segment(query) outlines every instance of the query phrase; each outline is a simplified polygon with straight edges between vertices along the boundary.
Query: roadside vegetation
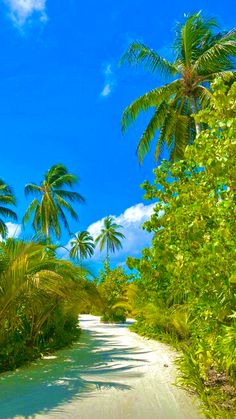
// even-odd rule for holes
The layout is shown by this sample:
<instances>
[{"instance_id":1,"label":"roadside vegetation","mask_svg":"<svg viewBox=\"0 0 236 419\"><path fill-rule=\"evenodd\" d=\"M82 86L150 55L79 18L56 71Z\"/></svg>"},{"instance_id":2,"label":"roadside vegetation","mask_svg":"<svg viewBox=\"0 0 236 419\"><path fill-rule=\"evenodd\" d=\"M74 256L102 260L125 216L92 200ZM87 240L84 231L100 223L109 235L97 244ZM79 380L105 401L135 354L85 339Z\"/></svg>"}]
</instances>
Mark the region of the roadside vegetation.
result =
<instances>
[{"instance_id":1,"label":"roadside vegetation","mask_svg":"<svg viewBox=\"0 0 236 419\"><path fill-rule=\"evenodd\" d=\"M134 309L137 321L133 329L142 335L158 339L170 343L183 350L180 366L183 383L198 393L206 404L206 411L210 417L235 417L236 409L236 276L236 172L235 167L236 145L236 83L229 85L218 78L212 86L212 99L207 110L202 111L195 117L199 123L207 124L208 128L201 131L193 145L187 147L183 159L173 163L165 161L155 170L155 180L153 184L143 183L146 200L154 199L157 203L150 220L145 223L144 228L153 233L152 247L143 250L142 259L128 259L128 266L137 270L139 275L136 281L137 291Z\"/></svg>"},{"instance_id":2,"label":"roadside vegetation","mask_svg":"<svg viewBox=\"0 0 236 419\"><path fill-rule=\"evenodd\" d=\"M36 241L28 242L21 240L10 238L0 244L0 355L0 371L13 369L26 362L51 351L67 345L77 339L80 333L78 326L78 316L84 299L92 298L87 290L88 282L85 276L71 262L59 259L55 255L52 247Z\"/></svg>"},{"instance_id":3,"label":"roadside vegetation","mask_svg":"<svg viewBox=\"0 0 236 419\"><path fill-rule=\"evenodd\" d=\"M140 259L127 258L128 267L137 272L131 312L137 321L132 329L142 335L169 343L182 350L182 356L179 362L182 384L199 394L204 403L206 416L210 418L234 418L236 414L236 266L236 171L235 167L236 147L236 85L235 81L236 31L220 31L214 20L205 19L201 12L186 17L184 23L177 25L174 47L174 61L170 62L142 43L132 42L122 61L134 65L142 65L153 73L158 72L173 79L171 83L156 88L137 99L125 109L122 121L123 131L136 120L140 112L152 109L153 114L138 144L137 152L140 163L148 151L152 140L156 140L155 157L159 164L154 170L155 179L153 184L144 181L145 199L156 202L154 213L144 226L153 236L151 247L144 249ZM169 156L168 160L161 159L164 148Z\"/></svg>"},{"instance_id":4,"label":"roadside vegetation","mask_svg":"<svg viewBox=\"0 0 236 419\"><path fill-rule=\"evenodd\" d=\"M123 322L126 318L132 316L137 320L131 329L145 337L156 339L169 344L180 350L181 355L178 364L180 372L179 383L198 394L204 403L204 414L210 418L234 418L236 414L236 230L236 171L235 167L236 145L236 84L229 78L228 82L218 78L211 84L211 100L207 109L201 111L195 116L196 122L204 126L192 145L186 147L183 159L172 162L165 160L154 170L155 179L153 184L144 181L145 199L157 202L152 216L143 226L153 236L151 248L143 249L141 258L127 258L127 264L133 274L129 275L120 267L110 269L106 262L97 282L97 288L102 300L100 315L105 322Z\"/></svg>"},{"instance_id":5,"label":"roadside vegetation","mask_svg":"<svg viewBox=\"0 0 236 419\"><path fill-rule=\"evenodd\" d=\"M16 212L10 208L16 206L16 201L13 190L3 181L0 182L0 230L1 234L0 249L0 372L15 368L24 363L67 345L78 339L80 332L78 321L78 316L92 301L99 306L101 300L93 283L88 280L88 272L79 264L73 261L92 254L94 246L88 235L83 234L83 239L87 239L82 248L78 242L81 237L76 235L76 241L72 240L71 254L72 260L57 257L59 245L55 241L61 236L62 228L70 231L66 213L78 220L77 214L70 204L84 202L84 198L77 192L71 189L77 182L77 177L69 173L63 164L58 164L51 167L46 173L42 182L38 185L30 183L25 186L25 195L33 194L35 197L29 206L23 219L23 224L27 225L32 219L32 225L35 235L31 241L18 238L8 238L8 230L4 220L8 219L17 220Z\"/></svg>"}]
</instances>

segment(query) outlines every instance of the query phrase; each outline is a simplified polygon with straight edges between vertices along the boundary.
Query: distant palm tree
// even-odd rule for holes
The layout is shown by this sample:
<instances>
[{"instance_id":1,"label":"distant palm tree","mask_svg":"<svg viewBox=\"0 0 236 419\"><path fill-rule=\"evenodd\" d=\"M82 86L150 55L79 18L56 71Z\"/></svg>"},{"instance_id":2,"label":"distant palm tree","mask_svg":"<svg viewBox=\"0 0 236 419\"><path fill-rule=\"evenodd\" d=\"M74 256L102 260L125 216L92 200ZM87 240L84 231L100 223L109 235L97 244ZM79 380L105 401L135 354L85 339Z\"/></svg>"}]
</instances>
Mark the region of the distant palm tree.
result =
<instances>
[{"instance_id":1,"label":"distant palm tree","mask_svg":"<svg viewBox=\"0 0 236 419\"><path fill-rule=\"evenodd\" d=\"M118 230L123 227L120 225L115 223L114 217L109 216L104 219L104 222L103 227L101 231L101 232L95 241L96 245L98 242L100 245L100 251L102 251L106 246L106 258L107 266L109 266L109 253L110 251L114 253L117 250L121 249L122 247L121 239L123 239L126 237L120 232L116 230Z\"/></svg>"},{"instance_id":2,"label":"distant palm tree","mask_svg":"<svg viewBox=\"0 0 236 419\"><path fill-rule=\"evenodd\" d=\"M93 239L93 238L89 233L88 231L81 231L83 232L78 232L74 235L74 239L71 242L70 258L77 259L80 263L81 264L83 259L85 259L92 256L94 252L95 245Z\"/></svg>"},{"instance_id":3,"label":"distant palm tree","mask_svg":"<svg viewBox=\"0 0 236 419\"><path fill-rule=\"evenodd\" d=\"M8 209L8 205L16 205L16 200L12 190L1 178L0 180L0 231L0 235L3 239L7 237L8 231L7 227L3 219L9 218L16 221L17 220L17 216L15 212L9 208Z\"/></svg>"},{"instance_id":4,"label":"distant palm tree","mask_svg":"<svg viewBox=\"0 0 236 419\"><path fill-rule=\"evenodd\" d=\"M25 186L25 196L32 194L38 196L30 204L23 218L23 223L25 226L33 214L33 227L36 233L40 233L44 236L46 236L47 242L50 242L50 238L52 233L59 239L61 235L61 229L60 222L62 222L66 230L70 231L68 222L64 211L67 211L71 217L77 220L78 216L70 204L76 202L84 202L84 198L78 193L73 191L69 191L68 188L72 188L78 181L77 176L69 173L65 166L61 164L55 164L46 173L43 180L39 185L30 183Z\"/></svg>"},{"instance_id":5,"label":"distant palm tree","mask_svg":"<svg viewBox=\"0 0 236 419\"><path fill-rule=\"evenodd\" d=\"M236 29L226 32L216 32L217 25L215 19L204 19L200 12L186 17L185 23L177 26L174 47L175 58L172 63L147 46L139 42L133 42L121 60L130 64L142 64L153 73L158 72L162 75L171 76L173 81L165 85L152 90L137 99L124 110L122 121L122 130L126 130L130 124L134 122L141 111L152 109L154 112L138 144L137 152L140 163L149 150L151 141L155 138L155 133L159 132L155 154L156 161L165 143L171 152L171 158L181 158L187 144L192 143L202 127L195 122L193 117L199 110L208 106L211 95L209 83L217 77L230 78L235 81L235 61L231 58L236 55Z\"/></svg>"}]
</instances>

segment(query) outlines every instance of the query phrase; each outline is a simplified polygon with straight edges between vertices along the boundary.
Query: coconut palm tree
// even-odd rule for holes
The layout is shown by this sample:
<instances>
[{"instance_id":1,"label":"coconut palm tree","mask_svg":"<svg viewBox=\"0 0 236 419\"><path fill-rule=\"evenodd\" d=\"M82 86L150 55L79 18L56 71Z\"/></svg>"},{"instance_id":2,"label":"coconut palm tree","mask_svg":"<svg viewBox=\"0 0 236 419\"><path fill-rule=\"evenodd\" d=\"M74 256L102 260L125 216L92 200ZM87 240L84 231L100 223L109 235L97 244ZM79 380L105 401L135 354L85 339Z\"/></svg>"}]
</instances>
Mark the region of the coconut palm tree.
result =
<instances>
[{"instance_id":1,"label":"coconut palm tree","mask_svg":"<svg viewBox=\"0 0 236 419\"><path fill-rule=\"evenodd\" d=\"M235 63L232 57L236 56L236 29L226 32L216 32L217 26L215 19L205 19L200 12L186 17L184 23L177 25L173 49L175 57L173 62L168 61L152 49L140 42L133 42L121 60L136 65L142 64L153 73L158 72L162 75L171 77L172 81L160 87L155 88L137 99L125 109L122 119L122 126L123 132L135 121L141 111L153 110L153 114L138 144L137 152L140 163L149 150L151 142L157 133L159 134L155 151L155 157L157 161L164 144L170 149L172 159L182 157L186 145L193 142L195 137L201 131L201 126L195 122L193 117L199 110L208 106L211 95L210 82L217 77L230 78L235 79Z\"/></svg>"},{"instance_id":2,"label":"coconut palm tree","mask_svg":"<svg viewBox=\"0 0 236 419\"><path fill-rule=\"evenodd\" d=\"M123 227L115 222L114 217L110 216L109 216L104 219L103 227L100 234L98 236L95 241L96 245L97 244L99 243L100 251L102 251L105 247L106 249L106 258L107 268L109 265L109 254L110 250L113 253L117 250L121 249L122 247L121 239L124 239L125 237L122 233L118 231L116 231Z\"/></svg>"},{"instance_id":3,"label":"coconut palm tree","mask_svg":"<svg viewBox=\"0 0 236 419\"><path fill-rule=\"evenodd\" d=\"M24 226L30 220L33 214L33 221L32 225L36 233L40 233L46 237L47 242L50 242L51 233L55 235L59 239L61 235L61 229L60 222L62 222L66 230L70 231L65 211L74 219L77 220L78 216L71 204L77 202L84 202L84 198L77 192L68 190L68 188L72 188L78 181L77 176L69 173L66 167L61 164L55 164L46 173L40 185L30 183L25 186L25 195L27 196L31 194L36 196L29 206L23 218L23 222Z\"/></svg>"},{"instance_id":4,"label":"coconut palm tree","mask_svg":"<svg viewBox=\"0 0 236 419\"><path fill-rule=\"evenodd\" d=\"M94 252L95 245L93 239L93 238L88 231L81 231L83 232L78 232L74 235L74 239L71 242L70 258L77 259L80 263L81 264L83 259L85 259L92 256Z\"/></svg>"},{"instance_id":5,"label":"coconut palm tree","mask_svg":"<svg viewBox=\"0 0 236 419\"><path fill-rule=\"evenodd\" d=\"M0 235L3 239L7 237L8 230L6 225L3 219L9 218L16 221L17 220L17 216L15 212L12 209L8 208L8 205L16 205L16 200L12 190L1 178L0 181Z\"/></svg>"}]
</instances>

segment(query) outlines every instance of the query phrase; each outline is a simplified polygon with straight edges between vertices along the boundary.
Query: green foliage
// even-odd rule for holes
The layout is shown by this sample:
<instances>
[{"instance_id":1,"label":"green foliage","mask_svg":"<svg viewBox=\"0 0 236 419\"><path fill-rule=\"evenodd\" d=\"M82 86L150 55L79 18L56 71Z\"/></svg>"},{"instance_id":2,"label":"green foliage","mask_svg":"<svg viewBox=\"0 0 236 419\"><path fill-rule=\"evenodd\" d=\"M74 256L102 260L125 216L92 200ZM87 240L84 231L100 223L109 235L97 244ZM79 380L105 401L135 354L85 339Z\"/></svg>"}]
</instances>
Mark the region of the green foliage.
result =
<instances>
[{"instance_id":1,"label":"green foliage","mask_svg":"<svg viewBox=\"0 0 236 419\"><path fill-rule=\"evenodd\" d=\"M105 269L101 271L99 284L98 285L98 291L102 299L103 303L102 317L102 321L109 322L124 322L128 313L130 312L131 306L130 301L132 297L132 291L129 289L133 286L128 282L133 278L130 276L125 274L123 269L120 266L112 270L105 263Z\"/></svg>"},{"instance_id":2,"label":"green foliage","mask_svg":"<svg viewBox=\"0 0 236 419\"><path fill-rule=\"evenodd\" d=\"M121 240L125 238L125 237L121 232L117 231L122 228L122 226L115 223L114 218L110 216L104 219L104 223L101 232L97 238L96 237L95 243L98 244L99 242L100 251L102 251L105 247L106 249L106 262L108 266L109 264L109 252L113 253L117 250L121 249L122 245Z\"/></svg>"},{"instance_id":3,"label":"green foliage","mask_svg":"<svg viewBox=\"0 0 236 419\"><path fill-rule=\"evenodd\" d=\"M181 346L184 352L182 367L185 383L199 392L208 404L210 414L219 411L214 417L234 417L229 412L222 416L222 409L236 411L236 394L229 389L236 384L236 358L235 343L236 339L235 318L236 294L235 280L236 260L236 170L235 162L236 150L236 84L226 83L218 78L212 85L212 99L208 109L199 112L195 119L201 124L205 124L209 127L202 131L194 143L186 148L184 159L173 164L165 161L155 171L155 184L143 183L147 199L156 199L157 203L153 215L145 224L146 229L154 234L151 248L143 250L143 256L140 260L128 258L129 267L135 268L139 271L138 291L135 303L138 316L136 330L150 336L161 336L162 340L171 341Z\"/></svg>"},{"instance_id":4,"label":"green foliage","mask_svg":"<svg viewBox=\"0 0 236 419\"><path fill-rule=\"evenodd\" d=\"M30 183L25 186L25 196L34 195L36 196L29 206L23 218L23 225L27 224L33 215L33 221L32 226L36 233L39 233L50 242L50 237L52 233L59 239L61 235L61 222L65 229L70 232L69 226L66 215L66 212L77 221L78 217L71 204L77 202L84 202L84 198L77 192L68 190L68 188L72 188L78 181L77 176L69 173L65 166L61 164L55 164L46 173L42 182L38 185Z\"/></svg>"},{"instance_id":5,"label":"green foliage","mask_svg":"<svg viewBox=\"0 0 236 419\"><path fill-rule=\"evenodd\" d=\"M26 242L19 240L9 239L5 242L0 243L0 371L14 368L21 364L38 356L44 351L50 351L64 346L70 343L79 336L78 315L83 306L83 300L92 300L91 288L82 270L67 261L58 259L49 253L45 244L33 242Z\"/></svg>"},{"instance_id":6,"label":"green foliage","mask_svg":"<svg viewBox=\"0 0 236 419\"><path fill-rule=\"evenodd\" d=\"M186 145L192 143L196 135L204 126L203 118L200 125L192 116L200 110L208 108L212 95L208 84L220 75L223 79L230 77L235 81L235 64L231 57L236 56L236 33L235 29L228 32L216 32L217 25L213 19L205 19L200 12L186 17L184 23L177 25L174 43L174 52L175 58L173 63L162 57L149 47L137 41L132 43L121 61L136 65L142 65L153 73L158 72L162 75L171 77L175 80L163 86L155 88L137 99L124 110L122 121L123 132L133 123L141 112L153 109L153 113L151 119L142 135L137 148L138 157L140 162L149 150L151 142L159 131L155 154L156 161L164 145L168 147L171 152L171 159L182 158Z\"/></svg>"},{"instance_id":7,"label":"green foliage","mask_svg":"<svg viewBox=\"0 0 236 419\"><path fill-rule=\"evenodd\" d=\"M13 192L10 186L5 183L1 178L0 181L0 235L3 239L7 237L7 232L8 234L6 223L5 225L5 220L8 219L17 220L17 216L15 212L11 209L10 210L9 205L12 206L16 205L16 200Z\"/></svg>"},{"instance_id":8,"label":"green foliage","mask_svg":"<svg viewBox=\"0 0 236 419\"><path fill-rule=\"evenodd\" d=\"M93 239L93 238L88 231L83 231L75 234L73 239L71 242L70 258L77 260L81 263L83 259L85 259L92 256L94 252L95 245Z\"/></svg>"}]
</instances>

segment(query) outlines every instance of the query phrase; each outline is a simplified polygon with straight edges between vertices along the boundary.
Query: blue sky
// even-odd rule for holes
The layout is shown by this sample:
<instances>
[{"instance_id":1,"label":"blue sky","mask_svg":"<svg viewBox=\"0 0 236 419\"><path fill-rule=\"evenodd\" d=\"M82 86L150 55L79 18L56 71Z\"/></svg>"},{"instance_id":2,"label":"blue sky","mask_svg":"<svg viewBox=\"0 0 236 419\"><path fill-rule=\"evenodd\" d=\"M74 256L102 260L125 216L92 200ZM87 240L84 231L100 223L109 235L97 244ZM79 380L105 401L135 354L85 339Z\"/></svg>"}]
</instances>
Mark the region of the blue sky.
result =
<instances>
[{"instance_id":1,"label":"blue sky","mask_svg":"<svg viewBox=\"0 0 236 419\"><path fill-rule=\"evenodd\" d=\"M159 2L153 0L99 1L83 2L79 0L0 0L0 93L1 177L14 187L18 202L18 212L20 221L27 205L23 192L24 184L30 181L39 182L44 172L54 163L61 162L80 177L79 191L86 199L86 204L79 207L80 224L71 223L73 231L86 229L93 224L108 215L114 215L124 222L128 236L135 234L126 245L127 252L134 254L150 240L139 229L140 224L150 213L150 203L142 203L143 192L138 186L146 179L152 179L153 158L149 155L140 168L135 152L137 141L147 120L142 116L124 137L121 133L120 124L122 110L139 95L163 82L158 76L152 76L141 70L119 66L119 60L131 41L138 38L164 55L169 56L175 22L182 19L184 13L201 10L208 15L217 17L222 28L229 29L235 25L235 0L184 1L170 0ZM119 259L124 260L126 255L124 250ZM68 238L65 234L62 241L67 244Z\"/></svg>"}]
</instances>

